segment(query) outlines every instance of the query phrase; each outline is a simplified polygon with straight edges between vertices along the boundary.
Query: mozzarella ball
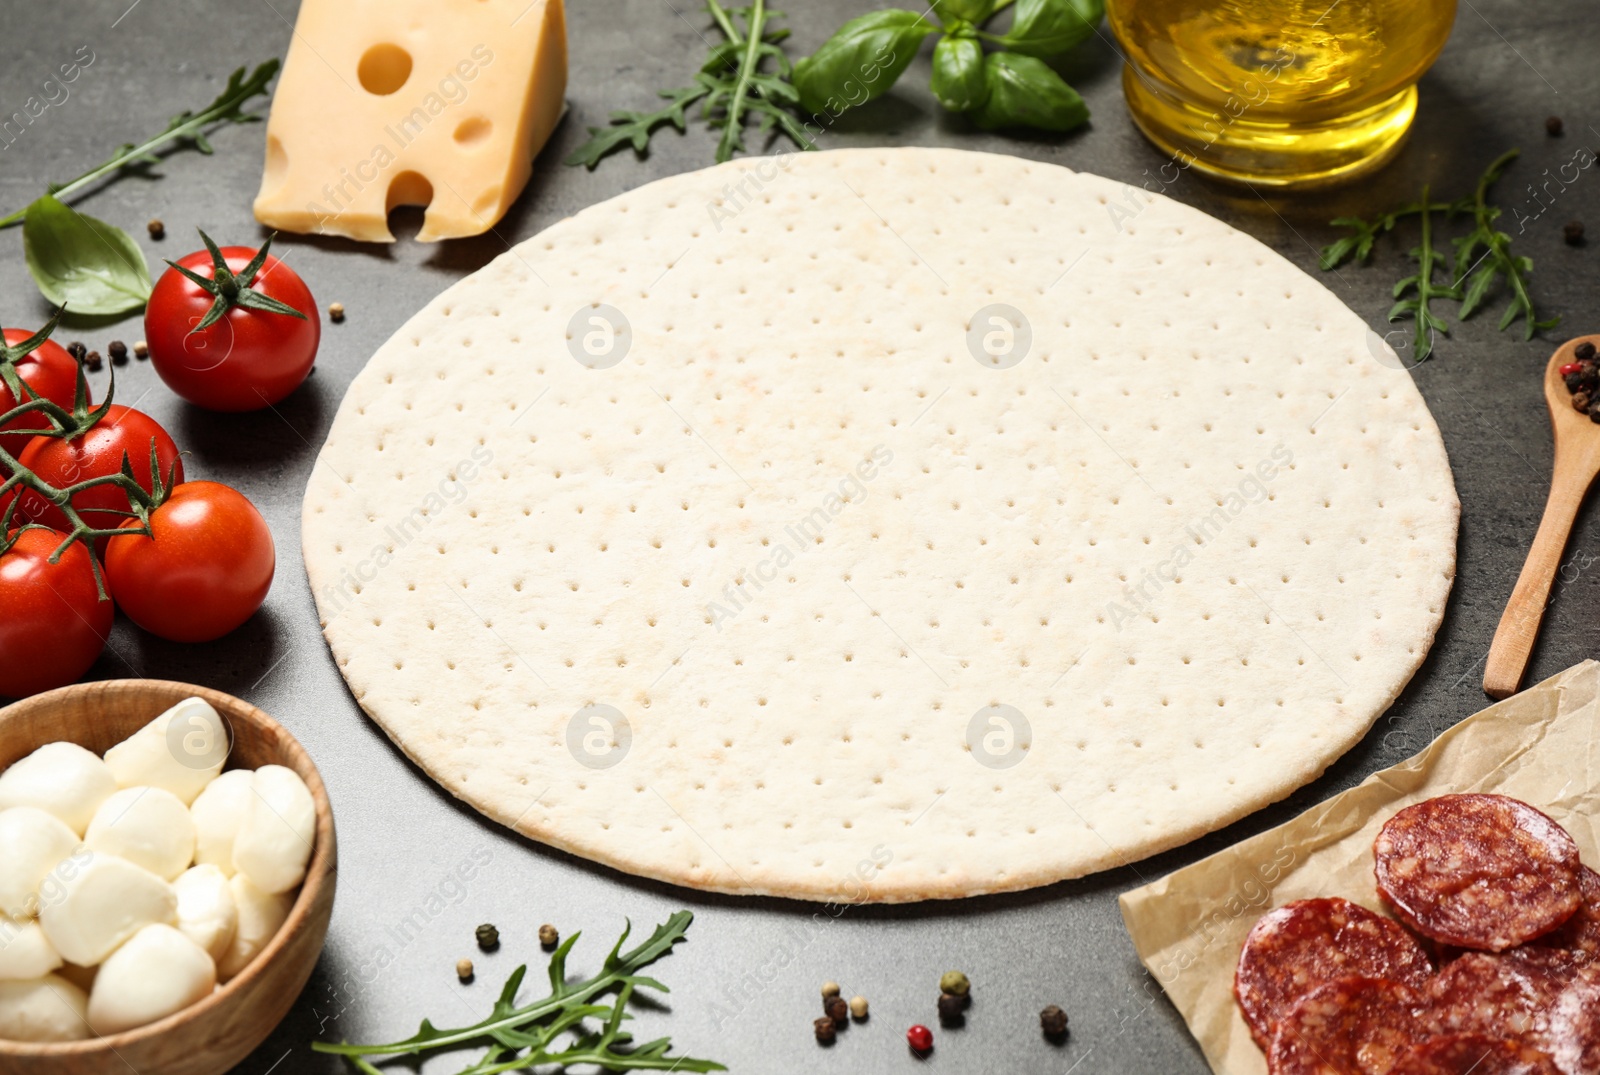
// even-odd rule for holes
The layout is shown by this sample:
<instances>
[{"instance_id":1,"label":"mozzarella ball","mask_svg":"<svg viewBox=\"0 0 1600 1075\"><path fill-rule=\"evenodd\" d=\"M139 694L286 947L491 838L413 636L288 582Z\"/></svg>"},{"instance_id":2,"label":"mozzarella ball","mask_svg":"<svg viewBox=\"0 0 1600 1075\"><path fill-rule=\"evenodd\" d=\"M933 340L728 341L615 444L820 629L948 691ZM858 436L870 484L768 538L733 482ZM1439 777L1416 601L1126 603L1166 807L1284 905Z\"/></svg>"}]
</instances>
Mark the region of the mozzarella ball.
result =
<instances>
[{"instance_id":1,"label":"mozzarella ball","mask_svg":"<svg viewBox=\"0 0 1600 1075\"><path fill-rule=\"evenodd\" d=\"M120 788L150 786L165 789L187 805L220 773L230 746L227 727L211 705L200 698L189 698L177 704L106 753L105 760Z\"/></svg>"},{"instance_id":2,"label":"mozzarella ball","mask_svg":"<svg viewBox=\"0 0 1600 1075\"><path fill-rule=\"evenodd\" d=\"M289 895L268 893L257 887L243 874L237 874L228 882L237 910L237 925L227 954L218 964L219 981L227 982L241 972L266 947L288 916L293 900Z\"/></svg>"},{"instance_id":3,"label":"mozzarella ball","mask_svg":"<svg viewBox=\"0 0 1600 1075\"><path fill-rule=\"evenodd\" d=\"M41 747L0 773L0 810L21 806L32 806L53 814L81 836L98 808L118 787L109 767L95 754L73 743L55 742Z\"/></svg>"},{"instance_id":4,"label":"mozzarella ball","mask_svg":"<svg viewBox=\"0 0 1600 1075\"><path fill-rule=\"evenodd\" d=\"M25 981L0 981L0 1039L28 1042L60 1042L81 1040L92 1036L87 1018L87 998L83 990L56 974Z\"/></svg>"},{"instance_id":5,"label":"mozzarella ball","mask_svg":"<svg viewBox=\"0 0 1600 1075\"><path fill-rule=\"evenodd\" d=\"M155 923L172 924L176 923L176 893L164 879L115 855L91 852L84 863L62 878L60 897L45 902L38 918L48 939L64 960L84 966L95 966L142 927Z\"/></svg>"},{"instance_id":6,"label":"mozzarella ball","mask_svg":"<svg viewBox=\"0 0 1600 1075\"><path fill-rule=\"evenodd\" d=\"M219 962L229 951L237 923L237 910L227 877L215 866L200 864L181 874L174 883L177 900L177 928Z\"/></svg>"},{"instance_id":7,"label":"mozzarella ball","mask_svg":"<svg viewBox=\"0 0 1600 1075\"><path fill-rule=\"evenodd\" d=\"M252 788L254 773L250 770L231 770L223 773L203 790L189 808L196 831L196 864L215 865L228 877L234 874L233 854L234 842L253 794Z\"/></svg>"},{"instance_id":8,"label":"mozzarella ball","mask_svg":"<svg viewBox=\"0 0 1600 1075\"><path fill-rule=\"evenodd\" d=\"M0 915L18 919L30 917L38 912L40 886L48 874L64 859L74 854L81 844L79 835L58 817L36 807L18 806L0 811L0 885Z\"/></svg>"},{"instance_id":9,"label":"mozzarella ball","mask_svg":"<svg viewBox=\"0 0 1600 1075\"><path fill-rule=\"evenodd\" d=\"M302 882L311 855L316 823L315 806L310 792L296 773L284 766L268 765L255 770L251 796L233 846L233 862L237 871L246 875L257 887L272 893L286 892Z\"/></svg>"},{"instance_id":10,"label":"mozzarella ball","mask_svg":"<svg viewBox=\"0 0 1600 1075\"><path fill-rule=\"evenodd\" d=\"M216 968L206 952L176 928L160 924L145 927L109 956L98 971L88 1002L88 1020L98 1035L112 1034L154 1022L186 1007L209 994L216 984Z\"/></svg>"},{"instance_id":11,"label":"mozzarella ball","mask_svg":"<svg viewBox=\"0 0 1600 1075\"><path fill-rule=\"evenodd\" d=\"M188 808L172 793L157 787L134 787L121 790L109 797L96 813L87 830L84 842L91 850L120 856L166 880L173 880L194 861L195 830Z\"/></svg>"},{"instance_id":12,"label":"mozzarella ball","mask_svg":"<svg viewBox=\"0 0 1600 1075\"><path fill-rule=\"evenodd\" d=\"M0 918L0 980L23 980L40 978L62 967L62 959L49 942L39 924L34 921L18 922Z\"/></svg>"}]
</instances>

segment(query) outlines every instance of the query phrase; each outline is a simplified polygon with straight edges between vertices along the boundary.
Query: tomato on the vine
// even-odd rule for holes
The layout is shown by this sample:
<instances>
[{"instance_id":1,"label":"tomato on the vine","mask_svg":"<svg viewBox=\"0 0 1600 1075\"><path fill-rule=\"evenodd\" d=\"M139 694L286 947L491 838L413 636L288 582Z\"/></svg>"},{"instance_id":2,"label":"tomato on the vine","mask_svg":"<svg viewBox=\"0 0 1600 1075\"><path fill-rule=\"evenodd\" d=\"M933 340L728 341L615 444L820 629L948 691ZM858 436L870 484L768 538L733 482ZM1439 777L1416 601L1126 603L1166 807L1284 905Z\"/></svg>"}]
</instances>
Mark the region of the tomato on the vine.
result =
<instances>
[{"instance_id":1,"label":"tomato on the vine","mask_svg":"<svg viewBox=\"0 0 1600 1075\"><path fill-rule=\"evenodd\" d=\"M202 232L207 247L178 260L156 282L145 313L145 333L152 363L162 380L177 394L192 403L211 410L230 412L254 411L279 402L301 384L310 373L320 341L320 320L314 299L299 275L268 252L270 240L258 250L236 246L219 248Z\"/></svg>"},{"instance_id":2,"label":"tomato on the vine","mask_svg":"<svg viewBox=\"0 0 1600 1075\"><path fill-rule=\"evenodd\" d=\"M125 454L138 484L149 493L156 489L151 463L152 441L162 482L172 475L177 483L183 481L183 468L177 447L167 431L143 412L111 403L103 416L87 430L71 438L36 436L18 458L19 463L51 486L61 490L90 479L121 473ZM86 523L98 529L118 529L132 508L126 492L113 483L84 489L72 496L72 504ZM67 532L72 526L62 509L32 489L23 490L18 512L23 519Z\"/></svg>"},{"instance_id":3,"label":"tomato on the vine","mask_svg":"<svg viewBox=\"0 0 1600 1075\"><path fill-rule=\"evenodd\" d=\"M15 543L0 555L0 671L0 696L23 697L74 682L83 676L103 650L112 625L114 610L112 601L98 596L90 551L79 541L66 548L57 564L49 564L49 557L65 538L63 533L40 528L26 528L15 534Z\"/></svg>"},{"instance_id":4,"label":"tomato on the vine","mask_svg":"<svg viewBox=\"0 0 1600 1075\"><path fill-rule=\"evenodd\" d=\"M242 494L220 483L196 481L175 486L167 500L150 513L150 533L109 538L104 557L107 584L118 605L138 626L164 639L181 642L205 642L221 637L243 624L265 601L275 570L275 550L270 530L258 510ZM124 524L136 528L137 519Z\"/></svg>"},{"instance_id":5,"label":"tomato on the vine","mask_svg":"<svg viewBox=\"0 0 1600 1075\"><path fill-rule=\"evenodd\" d=\"M72 356L59 344L46 340L14 359L17 376L36 396L50 401L67 410L73 407L78 368ZM15 457L21 453L32 438L31 434L18 434L15 430L36 430L52 428L47 418L36 412L30 412L0 426L0 447ZM20 399L0 378L0 415L28 401L26 396ZM27 342L36 334L21 329L2 329L0 333L8 349Z\"/></svg>"}]
</instances>

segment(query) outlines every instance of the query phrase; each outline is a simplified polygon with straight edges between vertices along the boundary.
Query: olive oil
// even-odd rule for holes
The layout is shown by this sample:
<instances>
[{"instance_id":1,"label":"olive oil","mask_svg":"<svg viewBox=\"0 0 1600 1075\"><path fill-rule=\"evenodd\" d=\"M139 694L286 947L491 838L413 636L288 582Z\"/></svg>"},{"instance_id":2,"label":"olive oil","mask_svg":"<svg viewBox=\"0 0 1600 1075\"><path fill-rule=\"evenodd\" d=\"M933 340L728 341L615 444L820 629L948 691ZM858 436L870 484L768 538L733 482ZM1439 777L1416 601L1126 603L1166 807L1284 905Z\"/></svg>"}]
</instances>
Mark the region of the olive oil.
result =
<instances>
[{"instance_id":1,"label":"olive oil","mask_svg":"<svg viewBox=\"0 0 1600 1075\"><path fill-rule=\"evenodd\" d=\"M1377 168L1398 150L1417 110L1416 82L1442 50L1454 21L1456 0L1109 0L1108 19L1129 60L1123 78L1128 104L1141 130L1180 165L1227 178L1274 186L1314 186L1340 181Z\"/></svg>"}]
</instances>

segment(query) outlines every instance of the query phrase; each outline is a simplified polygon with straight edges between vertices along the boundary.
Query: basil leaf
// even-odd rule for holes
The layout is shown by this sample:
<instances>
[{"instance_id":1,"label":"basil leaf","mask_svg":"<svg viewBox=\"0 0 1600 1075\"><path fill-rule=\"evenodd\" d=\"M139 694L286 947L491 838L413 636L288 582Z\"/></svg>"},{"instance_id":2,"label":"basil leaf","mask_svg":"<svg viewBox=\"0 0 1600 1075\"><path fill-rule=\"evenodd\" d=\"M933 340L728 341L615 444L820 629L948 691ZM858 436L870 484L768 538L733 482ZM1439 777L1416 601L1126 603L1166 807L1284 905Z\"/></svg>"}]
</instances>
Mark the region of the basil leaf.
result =
<instances>
[{"instance_id":1,"label":"basil leaf","mask_svg":"<svg viewBox=\"0 0 1600 1075\"><path fill-rule=\"evenodd\" d=\"M969 114L979 127L989 130L1017 127L1028 127L1052 131L1067 131L1084 123L1089 115L1087 106L1079 94L1063 81L1057 73L1037 58L1005 52L989 53L985 60L986 81L989 92L983 104Z\"/></svg>"},{"instance_id":2,"label":"basil leaf","mask_svg":"<svg viewBox=\"0 0 1600 1075\"><path fill-rule=\"evenodd\" d=\"M911 62L923 39L937 28L919 13L898 9L889 9L865 14L846 23L812 55L795 63L791 79L807 111L837 116L845 110L875 98L887 91Z\"/></svg>"},{"instance_id":3,"label":"basil leaf","mask_svg":"<svg viewBox=\"0 0 1600 1075\"><path fill-rule=\"evenodd\" d=\"M1067 51L1091 37L1104 14L1104 0L1017 0L1012 28L998 41L1002 46L1012 51L1035 57L1051 57Z\"/></svg>"},{"instance_id":4,"label":"basil leaf","mask_svg":"<svg viewBox=\"0 0 1600 1075\"><path fill-rule=\"evenodd\" d=\"M935 9L940 18L948 24L953 19L961 19L976 26L982 24L997 8L999 0L935 0Z\"/></svg>"},{"instance_id":5,"label":"basil leaf","mask_svg":"<svg viewBox=\"0 0 1600 1075\"><path fill-rule=\"evenodd\" d=\"M23 220L23 239L26 262L43 296L58 306L68 306L75 315L117 315L143 308L153 288L144 255L132 238L122 230L68 207L52 195L45 195L29 205Z\"/></svg>"},{"instance_id":6,"label":"basil leaf","mask_svg":"<svg viewBox=\"0 0 1600 1075\"><path fill-rule=\"evenodd\" d=\"M988 93L984 67L984 53L976 39L945 37L938 42L934 50L930 88L942 106L952 111L965 112L983 103Z\"/></svg>"}]
</instances>

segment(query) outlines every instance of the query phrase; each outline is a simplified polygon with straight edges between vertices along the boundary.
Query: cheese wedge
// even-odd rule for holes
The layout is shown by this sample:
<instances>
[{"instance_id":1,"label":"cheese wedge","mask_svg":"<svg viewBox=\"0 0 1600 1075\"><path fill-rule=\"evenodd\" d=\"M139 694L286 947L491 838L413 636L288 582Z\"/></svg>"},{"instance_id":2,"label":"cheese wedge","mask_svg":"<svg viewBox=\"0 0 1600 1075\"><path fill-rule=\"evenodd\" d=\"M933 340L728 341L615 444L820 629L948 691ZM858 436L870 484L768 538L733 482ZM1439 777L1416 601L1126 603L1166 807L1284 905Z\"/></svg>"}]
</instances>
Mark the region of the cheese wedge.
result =
<instances>
[{"instance_id":1,"label":"cheese wedge","mask_svg":"<svg viewBox=\"0 0 1600 1075\"><path fill-rule=\"evenodd\" d=\"M271 111L263 183L253 207L259 222L284 231L339 235L363 241L394 241L387 222L389 212L399 205L427 206L419 241L479 235L499 221L531 175L532 163L562 114L566 77L566 37L563 0L303 0Z\"/></svg>"}]
</instances>

